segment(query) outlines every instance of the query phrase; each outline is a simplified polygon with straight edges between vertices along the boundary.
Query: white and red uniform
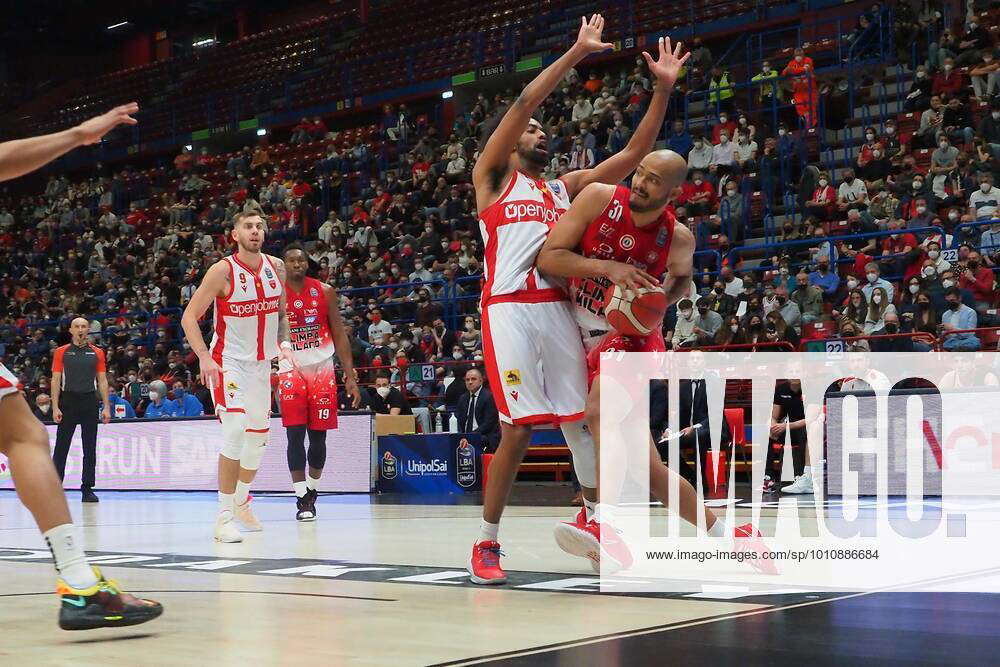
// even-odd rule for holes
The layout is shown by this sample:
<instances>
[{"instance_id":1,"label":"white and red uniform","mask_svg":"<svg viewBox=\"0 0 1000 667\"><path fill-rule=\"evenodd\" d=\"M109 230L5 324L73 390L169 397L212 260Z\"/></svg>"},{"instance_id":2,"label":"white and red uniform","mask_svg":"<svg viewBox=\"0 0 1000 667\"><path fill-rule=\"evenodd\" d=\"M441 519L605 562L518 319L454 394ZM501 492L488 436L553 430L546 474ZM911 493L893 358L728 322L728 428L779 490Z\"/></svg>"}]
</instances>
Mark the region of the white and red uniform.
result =
<instances>
[{"instance_id":1,"label":"white and red uniform","mask_svg":"<svg viewBox=\"0 0 1000 667\"><path fill-rule=\"evenodd\" d=\"M320 280L306 277L301 292L295 292L286 284L286 309L293 351L299 369L279 368L279 399L283 426L305 425L312 430L328 430L337 428L337 393L334 359L335 348L329 322L329 306Z\"/></svg>"},{"instance_id":2,"label":"white and red uniform","mask_svg":"<svg viewBox=\"0 0 1000 667\"><path fill-rule=\"evenodd\" d=\"M247 417L247 432L267 432L269 423L271 399L271 361L279 355L277 336L280 300L283 288L271 260L265 255L261 254L261 263L256 271L245 265L234 255L225 258L230 270L230 291L226 297L217 297L215 302L214 325L215 329L210 348L211 356L222 369L220 385L212 388L217 414L225 412L244 412Z\"/></svg>"},{"instance_id":3,"label":"white and red uniform","mask_svg":"<svg viewBox=\"0 0 1000 667\"><path fill-rule=\"evenodd\" d=\"M565 289L561 283L538 272L533 264L551 228L570 205L565 186L560 180L545 182L515 171L499 200L481 212L480 227L485 244L485 281L481 298L484 352L487 373L501 420L520 425L573 421L582 419L586 400L586 366L585 355Z\"/></svg>"},{"instance_id":4,"label":"white and red uniform","mask_svg":"<svg viewBox=\"0 0 1000 667\"><path fill-rule=\"evenodd\" d=\"M666 210L656 222L640 228L633 223L629 206L630 189L619 184L615 189L613 197L601 215L590 223L581 240L581 254L587 257L631 264L661 280L665 272L676 220L672 213ZM612 284L605 278L575 278L570 281L570 289L577 319L587 351L588 379L591 383L598 373L600 354L605 351L647 352L652 351L664 351L666 347L661 330L642 337L622 335L610 329L604 311L605 290Z\"/></svg>"},{"instance_id":5,"label":"white and red uniform","mask_svg":"<svg viewBox=\"0 0 1000 667\"><path fill-rule=\"evenodd\" d=\"M1 363L0 365L0 399L8 395L16 393L22 390L22 386L14 373Z\"/></svg>"}]
</instances>

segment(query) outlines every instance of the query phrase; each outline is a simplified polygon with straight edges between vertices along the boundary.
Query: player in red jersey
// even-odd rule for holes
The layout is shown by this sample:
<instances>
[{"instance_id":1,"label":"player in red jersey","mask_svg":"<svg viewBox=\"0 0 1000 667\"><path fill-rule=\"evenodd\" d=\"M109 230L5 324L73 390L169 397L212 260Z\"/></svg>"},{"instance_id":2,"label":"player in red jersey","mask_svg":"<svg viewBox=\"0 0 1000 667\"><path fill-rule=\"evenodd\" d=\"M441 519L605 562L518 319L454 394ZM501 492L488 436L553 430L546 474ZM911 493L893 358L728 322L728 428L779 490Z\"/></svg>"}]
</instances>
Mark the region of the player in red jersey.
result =
<instances>
[{"instance_id":1,"label":"player in red jersey","mask_svg":"<svg viewBox=\"0 0 1000 667\"><path fill-rule=\"evenodd\" d=\"M159 603L137 598L123 591L114 581L106 579L98 568L90 565L83 550L83 544L73 524L63 488L51 456L48 433L39 420L32 414L17 376L0 363L0 452L7 457L18 497L31 513L53 556L58 574L56 592L60 597L59 626L67 630L136 625L157 618L164 610ZM104 135L120 125L135 125L138 105L130 102L72 128L55 133L0 143L0 182L12 179L31 172L80 146L98 143Z\"/></svg>"},{"instance_id":2,"label":"player in red jersey","mask_svg":"<svg viewBox=\"0 0 1000 667\"><path fill-rule=\"evenodd\" d=\"M337 428L337 393L334 355L338 349L347 353L340 355L346 392L352 397L352 407L359 408L361 401L347 336L338 307L338 298L334 288L306 275L309 263L307 254L300 244L292 243L283 251L286 273L286 304L291 346L299 368L290 368L288 364L280 364L278 392L282 421L287 433L287 460L297 501L296 519L300 521L315 521L317 489L326 459L326 431ZM305 446L307 433L309 440L308 453ZM308 478L305 470L307 461L309 468Z\"/></svg>"},{"instance_id":3,"label":"player in red jersey","mask_svg":"<svg viewBox=\"0 0 1000 667\"><path fill-rule=\"evenodd\" d=\"M533 264L548 232L574 196L590 183L617 183L628 175L652 146L663 123L670 92L686 59L679 44L672 50L669 39L660 39L658 59L643 53L657 84L645 115L625 149L591 169L573 172L550 182L539 179L548 160L547 131L532 115L571 68L586 56L612 47L601 41L604 19L596 14L589 21L584 18L575 45L528 84L494 127L487 127L482 134L480 155L472 172L485 248L485 281L481 297L485 366L501 420L501 441L492 462L484 496L483 521L468 564L472 583L503 584L507 579L499 563L498 523L530 439L533 424L559 423L570 450L586 503L578 518L584 521L596 503L596 449L582 422L586 400L586 367L585 354L562 281L547 278Z\"/></svg>"},{"instance_id":4,"label":"player in red jersey","mask_svg":"<svg viewBox=\"0 0 1000 667\"><path fill-rule=\"evenodd\" d=\"M588 350L588 372L591 382L586 411L587 424L600 451L600 397L599 356L604 351L664 351L666 347L661 330L642 337L621 335L610 328L603 309L605 290L614 284L626 289L663 287L669 305L690 293L693 271L694 235L684 226L678 225L671 211L666 210L673 193L686 178L687 164L681 156L667 149L649 153L636 168L631 187L600 184L588 185L551 232L537 259L538 268L549 275L569 278L578 321ZM632 554L610 525L613 504L600 503L593 520L582 526L577 523L564 523L556 528L557 543L572 554L589 558L596 570L602 556L610 559L617 570L630 567ZM695 525L701 512L709 534L718 537L729 535L742 540L752 537L757 549L756 530L748 524L730 531L722 520L700 502L693 486L664 465L650 437L650 487L653 494L667 507L670 484L679 484L679 515ZM770 562L753 559L754 568L769 570Z\"/></svg>"}]
</instances>

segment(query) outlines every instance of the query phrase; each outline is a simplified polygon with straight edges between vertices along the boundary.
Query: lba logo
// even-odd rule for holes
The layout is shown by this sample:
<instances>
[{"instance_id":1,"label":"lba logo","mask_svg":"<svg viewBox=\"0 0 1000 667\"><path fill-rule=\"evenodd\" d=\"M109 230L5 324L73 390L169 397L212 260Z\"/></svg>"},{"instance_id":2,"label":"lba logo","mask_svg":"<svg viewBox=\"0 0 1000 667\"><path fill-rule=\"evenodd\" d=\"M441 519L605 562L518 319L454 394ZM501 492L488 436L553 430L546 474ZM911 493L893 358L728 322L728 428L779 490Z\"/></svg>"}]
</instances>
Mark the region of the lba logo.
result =
<instances>
[{"instance_id":1,"label":"lba logo","mask_svg":"<svg viewBox=\"0 0 1000 667\"><path fill-rule=\"evenodd\" d=\"M390 451L386 451L382 458L381 473L383 479L394 479L397 475L397 460Z\"/></svg>"}]
</instances>

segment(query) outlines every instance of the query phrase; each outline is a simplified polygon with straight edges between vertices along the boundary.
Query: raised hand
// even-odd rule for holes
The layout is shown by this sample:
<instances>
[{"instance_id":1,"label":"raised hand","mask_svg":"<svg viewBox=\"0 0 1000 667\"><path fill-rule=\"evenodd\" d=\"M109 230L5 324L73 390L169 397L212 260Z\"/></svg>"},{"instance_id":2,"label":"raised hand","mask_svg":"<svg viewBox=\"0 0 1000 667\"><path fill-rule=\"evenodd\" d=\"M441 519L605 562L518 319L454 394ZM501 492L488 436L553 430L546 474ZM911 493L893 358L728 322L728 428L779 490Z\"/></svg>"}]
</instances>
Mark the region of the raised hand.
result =
<instances>
[{"instance_id":1,"label":"raised hand","mask_svg":"<svg viewBox=\"0 0 1000 667\"><path fill-rule=\"evenodd\" d=\"M576 45L587 53L595 53L604 51L615 47L612 43L601 42L601 37L604 25L604 18L599 14L594 14L588 21L585 16L581 18L581 27L578 34Z\"/></svg>"},{"instance_id":2,"label":"raised hand","mask_svg":"<svg viewBox=\"0 0 1000 667\"><path fill-rule=\"evenodd\" d=\"M81 146L98 143L104 135L119 125L135 125L138 121L130 115L138 111L138 104L134 102L118 106L103 114L82 123L75 128L79 134Z\"/></svg>"},{"instance_id":3,"label":"raised hand","mask_svg":"<svg viewBox=\"0 0 1000 667\"><path fill-rule=\"evenodd\" d=\"M676 81L681 69L690 56L690 52L685 53L682 49L682 43L678 42L675 48L672 48L670 37L661 37L658 41L658 59L654 60L648 52L643 51L643 55L649 67L650 71L660 83L668 87L673 86Z\"/></svg>"}]
</instances>

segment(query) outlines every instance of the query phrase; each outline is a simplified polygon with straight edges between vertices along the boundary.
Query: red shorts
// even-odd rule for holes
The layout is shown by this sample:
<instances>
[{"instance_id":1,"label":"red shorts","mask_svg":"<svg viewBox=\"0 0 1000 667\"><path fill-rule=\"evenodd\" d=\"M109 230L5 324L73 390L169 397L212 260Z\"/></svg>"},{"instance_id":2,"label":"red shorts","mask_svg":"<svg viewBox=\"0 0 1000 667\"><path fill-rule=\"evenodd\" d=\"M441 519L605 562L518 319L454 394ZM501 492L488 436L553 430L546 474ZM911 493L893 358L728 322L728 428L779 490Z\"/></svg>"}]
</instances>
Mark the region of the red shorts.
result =
<instances>
[{"instance_id":1,"label":"red shorts","mask_svg":"<svg viewBox=\"0 0 1000 667\"><path fill-rule=\"evenodd\" d=\"M334 364L326 362L282 373L278 376L279 402L283 427L304 425L313 430L329 430L337 428L337 391Z\"/></svg>"},{"instance_id":2,"label":"red shorts","mask_svg":"<svg viewBox=\"0 0 1000 667\"><path fill-rule=\"evenodd\" d=\"M599 373L601 353L614 351L631 352L666 352L666 345L662 333L658 331L645 336L627 336L614 331L610 331L588 347L587 361L588 373L588 389L591 385Z\"/></svg>"}]
</instances>

